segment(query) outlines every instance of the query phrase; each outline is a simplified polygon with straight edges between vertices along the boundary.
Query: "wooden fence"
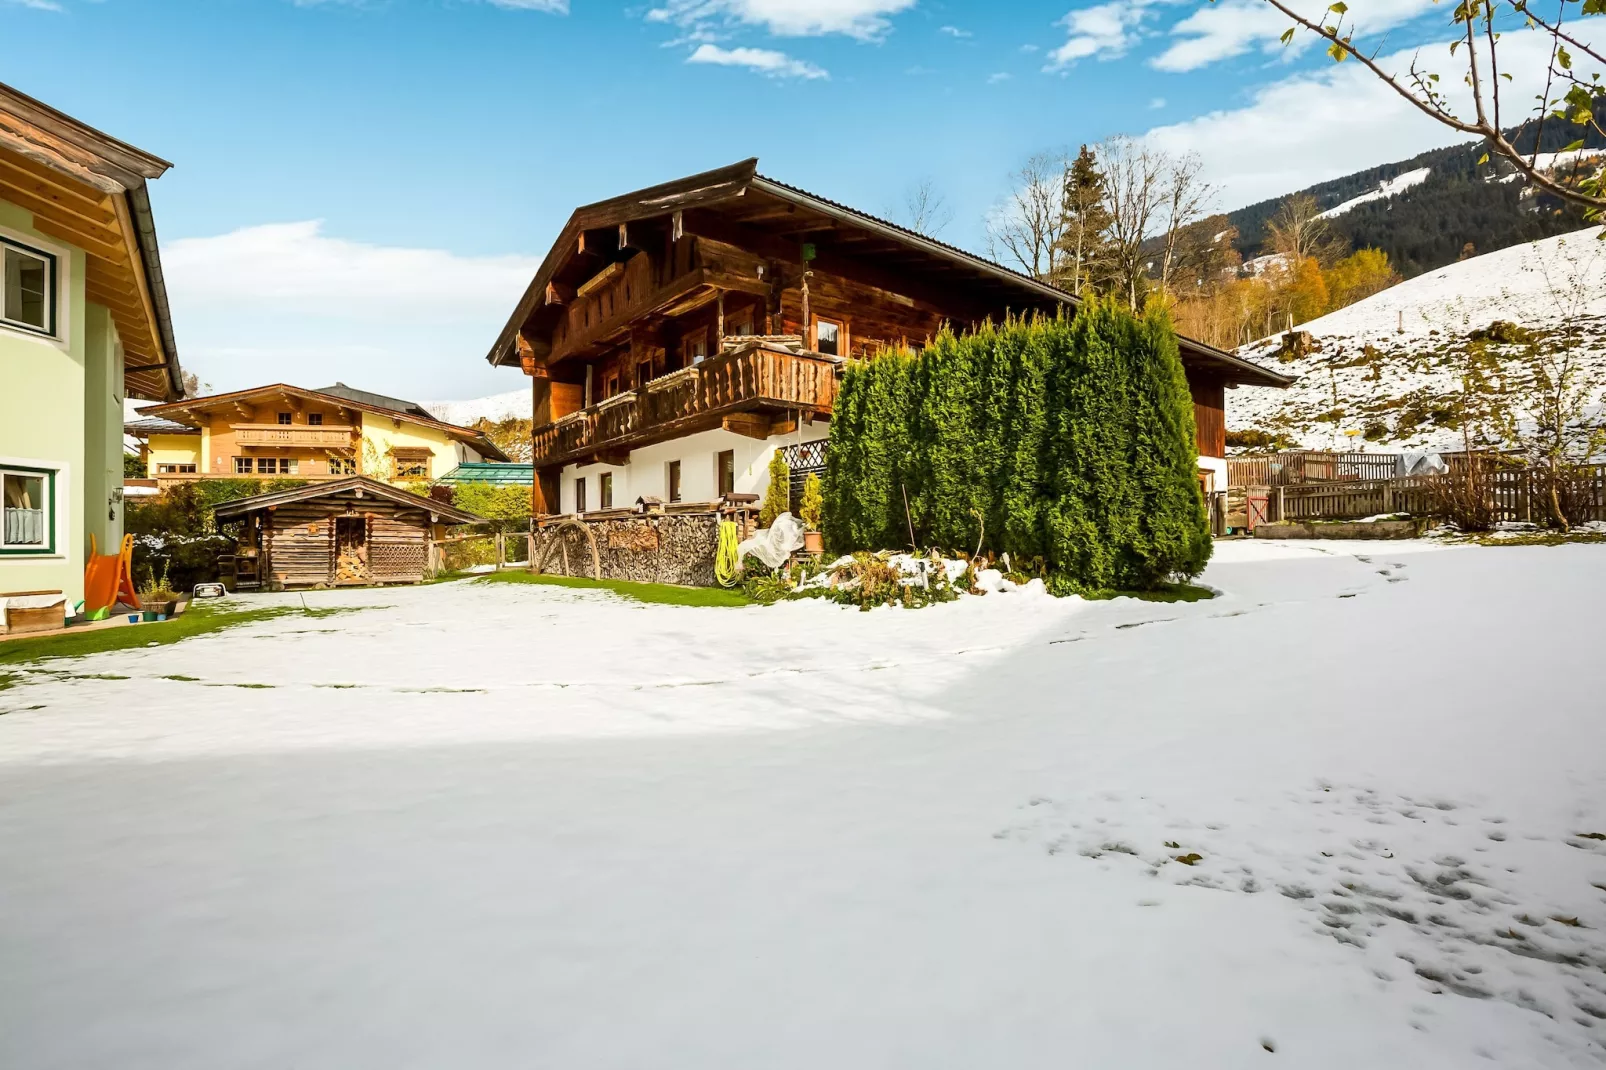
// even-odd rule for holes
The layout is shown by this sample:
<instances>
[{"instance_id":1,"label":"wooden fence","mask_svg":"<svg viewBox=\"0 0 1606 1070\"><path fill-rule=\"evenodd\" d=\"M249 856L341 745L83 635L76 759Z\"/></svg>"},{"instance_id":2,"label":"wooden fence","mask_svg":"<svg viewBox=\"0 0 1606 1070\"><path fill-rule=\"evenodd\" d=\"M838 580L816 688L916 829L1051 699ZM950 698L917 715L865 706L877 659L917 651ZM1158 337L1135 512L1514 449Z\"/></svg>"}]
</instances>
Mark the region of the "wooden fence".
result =
<instances>
[{"instance_id":1,"label":"wooden fence","mask_svg":"<svg viewBox=\"0 0 1606 1070\"><path fill-rule=\"evenodd\" d=\"M1356 519L1395 512L1427 517L1439 512L1439 489L1444 481L1458 476L1431 475L1388 479L1272 486L1269 491L1270 519L1291 521ZM1545 500L1549 488L1543 472L1530 469L1499 469L1489 473L1497 518L1501 522L1543 522L1549 513ZM1606 464L1583 467L1564 481L1559 493L1565 513L1572 524L1606 520Z\"/></svg>"},{"instance_id":2,"label":"wooden fence","mask_svg":"<svg viewBox=\"0 0 1606 1070\"><path fill-rule=\"evenodd\" d=\"M1394 454L1346 453L1311 451L1288 451L1276 454L1228 458L1228 485L1277 487L1302 484L1393 479L1397 473L1398 456Z\"/></svg>"}]
</instances>

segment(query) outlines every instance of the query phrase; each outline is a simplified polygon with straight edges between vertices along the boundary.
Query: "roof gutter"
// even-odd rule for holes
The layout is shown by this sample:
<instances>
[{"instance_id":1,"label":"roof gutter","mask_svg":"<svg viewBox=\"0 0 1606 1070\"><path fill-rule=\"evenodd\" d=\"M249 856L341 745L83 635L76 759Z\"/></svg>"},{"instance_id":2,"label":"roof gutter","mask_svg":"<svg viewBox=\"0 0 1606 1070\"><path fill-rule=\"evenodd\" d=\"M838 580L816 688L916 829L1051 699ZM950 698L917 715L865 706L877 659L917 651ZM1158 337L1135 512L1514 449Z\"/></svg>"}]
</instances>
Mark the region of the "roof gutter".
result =
<instances>
[{"instance_id":1,"label":"roof gutter","mask_svg":"<svg viewBox=\"0 0 1606 1070\"><path fill-rule=\"evenodd\" d=\"M182 398L184 392L183 375L179 361L152 210L145 181L141 180L138 184L129 188L128 195L132 217L150 291L162 345L166 358L166 369L170 397L174 399Z\"/></svg>"}]
</instances>

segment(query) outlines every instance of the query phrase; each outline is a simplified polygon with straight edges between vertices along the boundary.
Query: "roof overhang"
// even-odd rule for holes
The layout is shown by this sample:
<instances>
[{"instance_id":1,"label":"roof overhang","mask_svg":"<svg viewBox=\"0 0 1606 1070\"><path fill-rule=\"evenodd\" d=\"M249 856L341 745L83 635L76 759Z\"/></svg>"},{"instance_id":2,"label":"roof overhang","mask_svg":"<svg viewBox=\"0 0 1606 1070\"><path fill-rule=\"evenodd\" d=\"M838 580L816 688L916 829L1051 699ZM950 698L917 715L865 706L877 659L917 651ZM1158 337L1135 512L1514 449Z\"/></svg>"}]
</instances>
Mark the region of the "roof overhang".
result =
<instances>
[{"instance_id":1,"label":"roof overhang","mask_svg":"<svg viewBox=\"0 0 1606 1070\"><path fill-rule=\"evenodd\" d=\"M518 365L517 337L540 307L548 285L576 251L578 238L585 232L744 199L746 204L780 205L799 216L787 224L793 230L806 229L809 220L817 221L822 231L832 227L851 236L867 261L883 261L888 271L927 281L960 279L993 295L993 302L1018 313L1062 307L1076 309L1081 299L1055 286L898 225L760 175L756 157L721 168L584 206L573 212L486 358L494 365ZM1209 368L1230 384L1285 387L1294 381L1226 352L1184 337L1179 340L1185 364Z\"/></svg>"},{"instance_id":2,"label":"roof overhang","mask_svg":"<svg viewBox=\"0 0 1606 1070\"><path fill-rule=\"evenodd\" d=\"M173 165L90 127L4 84L0 84L0 196L31 212L36 230L81 249L86 253L86 298L108 309L125 352L125 389L134 396L168 400L182 395L182 381L155 228L146 182L161 176Z\"/></svg>"},{"instance_id":3,"label":"roof overhang","mask_svg":"<svg viewBox=\"0 0 1606 1070\"><path fill-rule=\"evenodd\" d=\"M228 519L289 503L311 500L356 492L356 497L368 496L424 511L449 523L468 524L484 522L484 518L430 498L426 498L363 476L354 476L335 481L308 484L304 486L242 498L217 505L213 515L218 519Z\"/></svg>"}]
</instances>

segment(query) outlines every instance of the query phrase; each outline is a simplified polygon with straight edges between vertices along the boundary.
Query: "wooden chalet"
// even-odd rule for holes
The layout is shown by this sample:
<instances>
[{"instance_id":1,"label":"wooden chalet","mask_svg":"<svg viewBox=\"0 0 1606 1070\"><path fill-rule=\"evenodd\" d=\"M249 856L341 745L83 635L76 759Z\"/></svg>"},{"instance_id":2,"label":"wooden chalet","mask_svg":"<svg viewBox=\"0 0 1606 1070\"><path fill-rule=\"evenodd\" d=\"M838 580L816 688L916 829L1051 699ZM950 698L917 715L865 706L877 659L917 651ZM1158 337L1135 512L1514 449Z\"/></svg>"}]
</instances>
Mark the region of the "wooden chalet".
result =
<instances>
[{"instance_id":1,"label":"wooden chalet","mask_svg":"<svg viewBox=\"0 0 1606 1070\"><path fill-rule=\"evenodd\" d=\"M783 444L818 458L832 408L840 365L845 358L869 358L892 344L918 348L946 323L961 329L1009 315L1074 307L1078 299L1064 291L925 236L757 174L757 160L751 160L586 206L573 213L487 357L495 365L518 365L533 379L536 514L581 513L650 495L672 502L763 489L760 456ZM1202 467L1225 483L1224 389L1241 385L1283 387L1292 380L1220 350L1184 338L1182 355L1195 403Z\"/></svg>"},{"instance_id":2,"label":"wooden chalet","mask_svg":"<svg viewBox=\"0 0 1606 1070\"><path fill-rule=\"evenodd\" d=\"M237 553L263 585L276 588L407 583L419 583L427 576L431 540L443 537L445 525L480 523L482 518L433 499L421 497L367 477L357 476L234 500L214 508L218 522L243 521L245 526Z\"/></svg>"}]
</instances>

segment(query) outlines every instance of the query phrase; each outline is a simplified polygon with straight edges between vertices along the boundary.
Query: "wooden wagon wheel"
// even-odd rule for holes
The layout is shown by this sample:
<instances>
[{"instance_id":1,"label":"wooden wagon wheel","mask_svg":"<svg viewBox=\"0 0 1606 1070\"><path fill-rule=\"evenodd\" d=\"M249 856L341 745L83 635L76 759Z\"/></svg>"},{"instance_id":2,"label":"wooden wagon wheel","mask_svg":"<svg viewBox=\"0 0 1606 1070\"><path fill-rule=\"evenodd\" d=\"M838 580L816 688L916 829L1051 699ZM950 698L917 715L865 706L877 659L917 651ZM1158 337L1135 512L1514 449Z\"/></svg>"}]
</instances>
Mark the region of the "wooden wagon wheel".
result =
<instances>
[{"instance_id":1,"label":"wooden wagon wheel","mask_svg":"<svg viewBox=\"0 0 1606 1070\"><path fill-rule=\"evenodd\" d=\"M589 525L577 520L562 520L546 530L555 535L559 535L567 530L576 530L584 535L590 549L593 566L593 579L601 580L600 555L594 534ZM546 541L538 561L533 561L531 571L535 574L543 573L549 556L553 548L559 541L556 537Z\"/></svg>"}]
</instances>

